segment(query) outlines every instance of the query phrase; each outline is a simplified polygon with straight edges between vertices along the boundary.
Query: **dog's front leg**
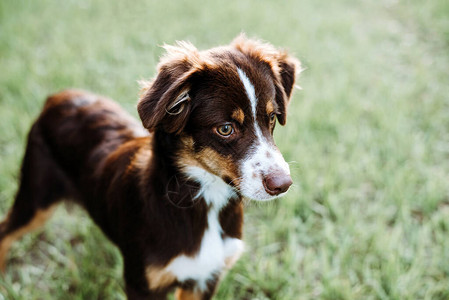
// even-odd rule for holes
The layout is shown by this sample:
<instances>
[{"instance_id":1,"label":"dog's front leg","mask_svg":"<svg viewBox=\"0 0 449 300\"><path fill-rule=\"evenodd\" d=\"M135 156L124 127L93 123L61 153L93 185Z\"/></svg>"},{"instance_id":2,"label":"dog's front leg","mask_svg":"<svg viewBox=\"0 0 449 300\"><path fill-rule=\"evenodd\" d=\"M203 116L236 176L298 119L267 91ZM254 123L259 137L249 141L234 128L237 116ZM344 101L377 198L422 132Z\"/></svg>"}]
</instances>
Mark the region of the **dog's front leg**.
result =
<instances>
[{"instance_id":1,"label":"dog's front leg","mask_svg":"<svg viewBox=\"0 0 449 300\"><path fill-rule=\"evenodd\" d=\"M144 263L138 259L135 259L136 255L137 254L133 253L123 251L124 263L124 276L126 288L126 295L128 300L166 300L169 290L165 288L157 288L151 289L145 277L144 270L140 267L144 265Z\"/></svg>"},{"instance_id":2,"label":"dog's front leg","mask_svg":"<svg viewBox=\"0 0 449 300\"><path fill-rule=\"evenodd\" d=\"M139 289L127 284L126 287L126 291L127 299L130 300L166 300L167 298L167 292L163 291L152 291Z\"/></svg>"},{"instance_id":3,"label":"dog's front leg","mask_svg":"<svg viewBox=\"0 0 449 300\"><path fill-rule=\"evenodd\" d=\"M175 296L176 300L207 300L211 299L214 293L212 292L204 292L188 290L180 288L179 287L176 291Z\"/></svg>"},{"instance_id":4,"label":"dog's front leg","mask_svg":"<svg viewBox=\"0 0 449 300\"><path fill-rule=\"evenodd\" d=\"M213 279L215 280L209 280L207 284L207 288L205 290L201 290L194 287L193 288L191 287L187 288L185 287L181 287L176 289L175 296L176 300L207 300L212 299L215 293L217 285L218 285L218 279Z\"/></svg>"}]
</instances>

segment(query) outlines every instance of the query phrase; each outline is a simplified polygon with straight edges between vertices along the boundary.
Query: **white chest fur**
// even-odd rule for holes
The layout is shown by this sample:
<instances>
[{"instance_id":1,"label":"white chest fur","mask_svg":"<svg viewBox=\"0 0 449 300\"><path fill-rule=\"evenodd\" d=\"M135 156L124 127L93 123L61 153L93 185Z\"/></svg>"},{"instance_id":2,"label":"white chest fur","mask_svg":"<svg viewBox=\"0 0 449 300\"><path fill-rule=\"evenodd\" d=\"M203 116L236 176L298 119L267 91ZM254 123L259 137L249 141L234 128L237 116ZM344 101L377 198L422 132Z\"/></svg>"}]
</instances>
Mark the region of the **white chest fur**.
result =
<instances>
[{"instance_id":1,"label":"white chest fur","mask_svg":"<svg viewBox=\"0 0 449 300\"><path fill-rule=\"evenodd\" d=\"M181 255L172 260L165 269L174 275L180 281L191 279L197 281L199 289L206 289L208 280L213 278L213 275L221 273L227 266L236 261L243 251L244 246L241 240L234 238L222 238L222 229L218 219L220 210L226 205L229 199L235 195L231 187L230 187L218 177L198 167L190 167L186 170L190 176L202 185L197 197L203 197L211 207L208 214L208 227L203 236L199 251L195 256L191 256Z\"/></svg>"}]
</instances>

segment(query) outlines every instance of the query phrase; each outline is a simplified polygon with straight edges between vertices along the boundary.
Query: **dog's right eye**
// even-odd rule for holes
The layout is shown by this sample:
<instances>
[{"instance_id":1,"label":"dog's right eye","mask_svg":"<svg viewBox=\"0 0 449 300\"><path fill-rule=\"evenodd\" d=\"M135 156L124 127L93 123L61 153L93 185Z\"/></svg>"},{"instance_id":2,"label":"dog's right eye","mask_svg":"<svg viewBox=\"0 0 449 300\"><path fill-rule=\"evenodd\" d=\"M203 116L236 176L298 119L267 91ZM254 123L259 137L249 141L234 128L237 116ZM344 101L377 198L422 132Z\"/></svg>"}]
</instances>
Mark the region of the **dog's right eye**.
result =
<instances>
[{"instance_id":1,"label":"dog's right eye","mask_svg":"<svg viewBox=\"0 0 449 300\"><path fill-rule=\"evenodd\" d=\"M234 133L234 129L232 125L230 124L223 124L225 125L218 126L216 129L217 133L222 136L227 137Z\"/></svg>"}]
</instances>

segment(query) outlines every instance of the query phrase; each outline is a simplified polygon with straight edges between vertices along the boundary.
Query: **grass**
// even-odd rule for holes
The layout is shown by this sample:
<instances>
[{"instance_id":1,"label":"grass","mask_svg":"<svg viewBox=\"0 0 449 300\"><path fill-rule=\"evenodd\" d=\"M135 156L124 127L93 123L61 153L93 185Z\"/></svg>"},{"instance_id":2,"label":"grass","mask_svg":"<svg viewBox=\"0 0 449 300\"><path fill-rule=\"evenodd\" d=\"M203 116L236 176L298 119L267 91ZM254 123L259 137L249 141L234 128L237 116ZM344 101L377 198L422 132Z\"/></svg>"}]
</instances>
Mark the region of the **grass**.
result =
<instances>
[{"instance_id":1,"label":"grass","mask_svg":"<svg viewBox=\"0 0 449 300\"><path fill-rule=\"evenodd\" d=\"M17 1L0 1L0 212L4 215L11 204L17 185L17 176L27 132L48 94L71 86L88 89L114 98L134 115L138 91L137 79L153 77L161 48L157 46L186 38L202 49L228 42L241 31L287 48L301 59L305 68L299 82L304 90L295 92L290 108L287 126L277 128L276 141L291 165L295 185L285 199L262 205L252 204L247 207L245 231L246 253L220 286L216 299L449 299L449 55L449 4L446 0L316 1L156 1L89 1ZM0 279L0 299L40 299L124 299L121 256L79 207L62 206L42 232L25 236L11 251L8 271Z\"/></svg>"}]
</instances>

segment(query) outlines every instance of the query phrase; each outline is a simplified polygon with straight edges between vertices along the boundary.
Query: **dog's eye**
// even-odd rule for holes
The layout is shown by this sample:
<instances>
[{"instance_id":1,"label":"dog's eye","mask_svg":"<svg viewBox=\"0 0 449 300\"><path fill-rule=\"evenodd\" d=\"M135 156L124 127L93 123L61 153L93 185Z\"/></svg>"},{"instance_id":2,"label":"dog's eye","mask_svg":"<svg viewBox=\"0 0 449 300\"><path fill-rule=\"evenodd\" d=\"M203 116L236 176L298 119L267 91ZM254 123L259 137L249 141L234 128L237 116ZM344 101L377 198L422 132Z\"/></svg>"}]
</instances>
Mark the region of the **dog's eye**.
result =
<instances>
[{"instance_id":1,"label":"dog's eye","mask_svg":"<svg viewBox=\"0 0 449 300\"><path fill-rule=\"evenodd\" d=\"M271 126L272 125L275 123L276 119L276 115L273 111L269 116Z\"/></svg>"},{"instance_id":2,"label":"dog's eye","mask_svg":"<svg viewBox=\"0 0 449 300\"><path fill-rule=\"evenodd\" d=\"M221 136L225 136L226 137L231 135L234 131L234 129L232 125L230 124L225 124L216 128L216 130Z\"/></svg>"}]
</instances>

